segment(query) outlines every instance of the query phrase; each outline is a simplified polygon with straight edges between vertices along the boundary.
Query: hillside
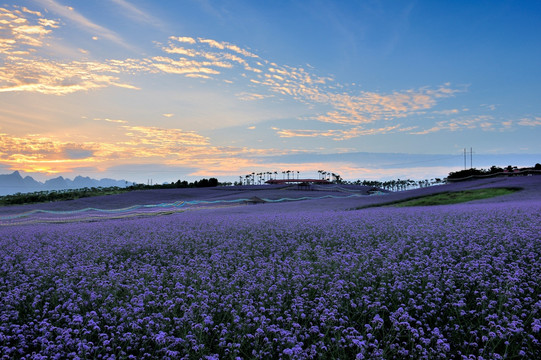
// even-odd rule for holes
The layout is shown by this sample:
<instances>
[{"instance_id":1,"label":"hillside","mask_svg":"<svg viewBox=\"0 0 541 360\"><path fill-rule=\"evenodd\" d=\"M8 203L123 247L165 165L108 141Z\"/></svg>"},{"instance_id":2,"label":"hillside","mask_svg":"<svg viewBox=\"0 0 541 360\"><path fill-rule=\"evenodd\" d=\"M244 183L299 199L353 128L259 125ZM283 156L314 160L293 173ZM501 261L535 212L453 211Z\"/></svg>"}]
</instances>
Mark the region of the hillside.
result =
<instances>
[{"instance_id":1,"label":"hillside","mask_svg":"<svg viewBox=\"0 0 541 360\"><path fill-rule=\"evenodd\" d=\"M229 214L238 213L243 214L296 212L300 211L319 212L327 210L351 210L396 203L400 201L441 193L488 188L520 188L520 191L499 197L472 201L476 203L509 202L536 200L541 199L541 176L523 176L519 177L481 179L398 192L369 195L372 187L347 185L331 185L314 187L310 190L301 190L296 186L252 186L143 190L111 195L83 198L67 201L0 207L0 219L4 224L37 221L54 222L58 221L98 220L96 219L155 215L189 211L196 211Z\"/></svg>"}]
</instances>

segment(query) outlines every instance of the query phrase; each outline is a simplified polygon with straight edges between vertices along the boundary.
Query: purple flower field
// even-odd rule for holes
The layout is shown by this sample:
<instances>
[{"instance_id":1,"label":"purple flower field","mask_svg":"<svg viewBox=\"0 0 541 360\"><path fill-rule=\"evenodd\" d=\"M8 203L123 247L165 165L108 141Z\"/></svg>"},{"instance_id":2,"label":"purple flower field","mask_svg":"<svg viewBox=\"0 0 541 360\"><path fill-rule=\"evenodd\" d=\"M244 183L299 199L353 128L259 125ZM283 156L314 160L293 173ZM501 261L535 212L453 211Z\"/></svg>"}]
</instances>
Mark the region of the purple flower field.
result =
<instances>
[{"instance_id":1,"label":"purple flower field","mask_svg":"<svg viewBox=\"0 0 541 360\"><path fill-rule=\"evenodd\" d=\"M0 227L0 359L50 359L201 359L319 359L380 359L395 358L456 359L541 358L541 202L539 197L525 200L517 196L515 201L497 201L472 204L408 208L372 208L356 211L288 210L300 208L300 202L263 205L193 211L160 216L61 224L37 224Z\"/></svg>"}]
</instances>

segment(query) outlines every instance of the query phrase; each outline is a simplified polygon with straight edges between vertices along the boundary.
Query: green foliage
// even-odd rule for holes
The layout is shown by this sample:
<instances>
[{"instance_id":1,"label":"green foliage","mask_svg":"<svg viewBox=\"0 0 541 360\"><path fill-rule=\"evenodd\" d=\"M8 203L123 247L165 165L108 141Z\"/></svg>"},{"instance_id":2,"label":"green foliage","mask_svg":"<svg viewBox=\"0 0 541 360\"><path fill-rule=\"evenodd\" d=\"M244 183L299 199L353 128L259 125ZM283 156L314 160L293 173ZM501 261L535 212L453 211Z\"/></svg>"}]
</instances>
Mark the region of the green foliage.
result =
<instances>
[{"instance_id":1,"label":"green foliage","mask_svg":"<svg viewBox=\"0 0 541 360\"><path fill-rule=\"evenodd\" d=\"M526 168L518 168L515 166L508 165L507 167L503 168L498 167L493 165L490 169L480 169L472 168L454 172L449 173L447 180L454 180L467 178L473 176L484 176L509 173L519 173L529 172L532 170L538 171L541 170L541 164L537 163L534 167Z\"/></svg>"},{"instance_id":2,"label":"green foliage","mask_svg":"<svg viewBox=\"0 0 541 360\"><path fill-rule=\"evenodd\" d=\"M208 179L204 178L198 181L190 182L178 180L175 182L160 184L151 185L137 184L127 187L131 190L159 189L185 188L193 188L216 187L222 185L226 185L231 183L221 183L215 178L210 178Z\"/></svg>"},{"instance_id":3,"label":"green foliage","mask_svg":"<svg viewBox=\"0 0 541 360\"><path fill-rule=\"evenodd\" d=\"M204 179L193 182L181 181L173 182L169 184L161 184L153 185L135 184L131 186L123 188L119 187L97 187L77 189L42 191L27 193L18 193L4 196L0 196L0 206L11 205L16 205L71 200L87 197L106 195L118 194L136 190L162 189L173 188L191 188L214 187L221 185L216 178Z\"/></svg>"},{"instance_id":4,"label":"green foliage","mask_svg":"<svg viewBox=\"0 0 541 360\"><path fill-rule=\"evenodd\" d=\"M117 194L129 191L129 188L111 187L91 187L93 188L72 189L60 190L42 191L27 193L18 193L4 196L0 196L0 205L16 205L36 203L57 201L72 200L80 198L102 195L106 195Z\"/></svg>"},{"instance_id":5,"label":"green foliage","mask_svg":"<svg viewBox=\"0 0 541 360\"><path fill-rule=\"evenodd\" d=\"M413 206L421 206L444 205L453 204L488 198L509 194L521 190L520 188L484 188L486 189L469 190L454 192L447 192L426 196L419 198L402 201L394 204L394 206L400 207Z\"/></svg>"}]
</instances>

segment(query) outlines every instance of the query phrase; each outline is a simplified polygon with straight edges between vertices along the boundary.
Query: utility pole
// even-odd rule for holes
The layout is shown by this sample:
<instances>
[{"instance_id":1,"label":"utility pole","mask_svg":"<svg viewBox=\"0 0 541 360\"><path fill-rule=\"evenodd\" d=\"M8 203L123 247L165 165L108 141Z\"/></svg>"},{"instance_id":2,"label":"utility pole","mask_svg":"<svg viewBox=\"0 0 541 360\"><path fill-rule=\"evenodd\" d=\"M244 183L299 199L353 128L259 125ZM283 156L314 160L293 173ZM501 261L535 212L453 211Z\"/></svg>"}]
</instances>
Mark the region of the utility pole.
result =
<instances>
[{"instance_id":1,"label":"utility pole","mask_svg":"<svg viewBox=\"0 0 541 360\"><path fill-rule=\"evenodd\" d=\"M470 165L472 170L473 168L473 162L472 164L473 156L473 151L471 146L470 151Z\"/></svg>"},{"instance_id":2,"label":"utility pole","mask_svg":"<svg viewBox=\"0 0 541 360\"><path fill-rule=\"evenodd\" d=\"M466 160L466 148L464 148L464 169L465 171L467 167Z\"/></svg>"}]
</instances>

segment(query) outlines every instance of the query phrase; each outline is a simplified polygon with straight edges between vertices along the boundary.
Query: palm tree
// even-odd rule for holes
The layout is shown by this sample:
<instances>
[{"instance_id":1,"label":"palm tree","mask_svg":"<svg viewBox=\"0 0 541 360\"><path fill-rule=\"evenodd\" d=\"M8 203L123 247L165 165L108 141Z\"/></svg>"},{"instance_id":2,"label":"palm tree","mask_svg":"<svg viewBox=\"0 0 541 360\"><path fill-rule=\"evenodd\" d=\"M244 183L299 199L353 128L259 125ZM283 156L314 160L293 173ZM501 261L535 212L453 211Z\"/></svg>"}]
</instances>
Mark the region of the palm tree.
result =
<instances>
[{"instance_id":1,"label":"palm tree","mask_svg":"<svg viewBox=\"0 0 541 360\"><path fill-rule=\"evenodd\" d=\"M415 184L415 181L414 181L410 179L408 179L407 182L408 183L407 187L409 188Z\"/></svg>"}]
</instances>

